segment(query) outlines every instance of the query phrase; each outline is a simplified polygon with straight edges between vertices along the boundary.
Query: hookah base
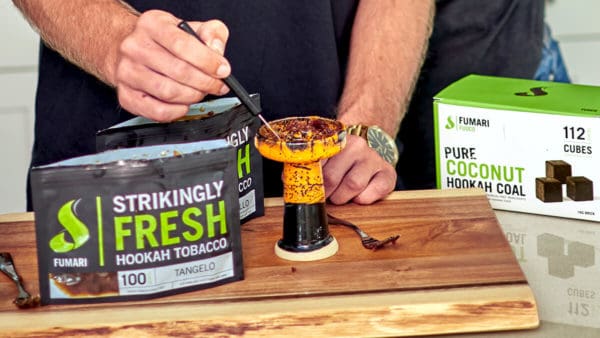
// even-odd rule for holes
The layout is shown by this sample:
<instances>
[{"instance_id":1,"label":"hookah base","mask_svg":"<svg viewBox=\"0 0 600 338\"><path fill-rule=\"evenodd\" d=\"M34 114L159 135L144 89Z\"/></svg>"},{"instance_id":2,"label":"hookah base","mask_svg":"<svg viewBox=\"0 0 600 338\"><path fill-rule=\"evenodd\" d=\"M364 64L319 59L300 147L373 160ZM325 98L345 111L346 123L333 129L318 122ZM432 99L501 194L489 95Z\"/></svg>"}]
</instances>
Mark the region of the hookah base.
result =
<instances>
[{"instance_id":1,"label":"hookah base","mask_svg":"<svg viewBox=\"0 0 600 338\"><path fill-rule=\"evenodd\" d=\"M312 261L324 259L333 256L338 250L339 246L337 240L332 236L332 241L326 245L320 248L310 251L299 251L295 252L286 250L282 248L276 242L275 247L275 254L279 257L286 260L295 261Z\"/></svg>"}]
</instances>

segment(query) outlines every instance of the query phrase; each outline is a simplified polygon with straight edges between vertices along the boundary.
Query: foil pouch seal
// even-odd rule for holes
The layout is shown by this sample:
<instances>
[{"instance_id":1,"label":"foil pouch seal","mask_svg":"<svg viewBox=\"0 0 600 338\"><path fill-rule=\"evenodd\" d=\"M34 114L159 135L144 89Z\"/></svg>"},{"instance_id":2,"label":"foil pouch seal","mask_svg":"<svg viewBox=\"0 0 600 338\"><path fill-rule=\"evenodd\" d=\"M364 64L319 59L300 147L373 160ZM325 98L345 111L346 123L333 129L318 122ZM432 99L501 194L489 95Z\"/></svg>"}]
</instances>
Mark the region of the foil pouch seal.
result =
<instances>
[{"instance_id":1,"label":"foil pouch seal","mask_svg":"<svg viewBox=\"0 0 600 338\"><path fill-rule=\"evenodd\" d=\"M112 150L33 168L31 172L41 296L42 304L88 303L139 300L208 288L243 279L243 268L235 158L236 149L224 140L214 140L185 143Z\"/></svg>"},{"instance_id":2,"label":"foil pouch seal","mask_svg":"<svg viewBox=\"0 0 600 338\"><path fill-rule=\"evenodd\" d=\"M192 105L187 115L180 119L170 123L158 123L142 117L137 117L98 132L96 137L97 151L103 151L108 149L127 148L152 145L180 143L225 138L238 152L234 155L236 162L241 224L264 213L263 159L255 147L253 139L260 126L260 121L236 98L222 98ZM258 105L260 100L258 94L252 94L252 98Z\"/></svg>"}]
</instances>

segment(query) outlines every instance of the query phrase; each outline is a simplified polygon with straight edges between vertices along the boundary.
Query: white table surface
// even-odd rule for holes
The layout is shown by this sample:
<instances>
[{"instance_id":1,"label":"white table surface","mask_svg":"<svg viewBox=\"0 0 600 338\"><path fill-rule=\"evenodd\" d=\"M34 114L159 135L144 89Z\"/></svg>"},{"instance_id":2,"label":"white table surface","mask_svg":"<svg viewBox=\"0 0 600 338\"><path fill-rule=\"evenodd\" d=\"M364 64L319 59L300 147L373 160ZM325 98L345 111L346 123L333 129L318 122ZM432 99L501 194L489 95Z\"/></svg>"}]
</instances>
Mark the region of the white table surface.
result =
<instances>
[{"instance_id":1,"label":"white table surface","mask_svg":"<svg viewBox=\"0 0 600 338\"><path fill-rule=\"evenodd\" d=\"M503 230L536 297L541 324L539 329L491 333L450 335L444 337L494 337L593 338L600 338L600 223L555 217L496 210L496 214Z\"/></svg>"}]
</instances>

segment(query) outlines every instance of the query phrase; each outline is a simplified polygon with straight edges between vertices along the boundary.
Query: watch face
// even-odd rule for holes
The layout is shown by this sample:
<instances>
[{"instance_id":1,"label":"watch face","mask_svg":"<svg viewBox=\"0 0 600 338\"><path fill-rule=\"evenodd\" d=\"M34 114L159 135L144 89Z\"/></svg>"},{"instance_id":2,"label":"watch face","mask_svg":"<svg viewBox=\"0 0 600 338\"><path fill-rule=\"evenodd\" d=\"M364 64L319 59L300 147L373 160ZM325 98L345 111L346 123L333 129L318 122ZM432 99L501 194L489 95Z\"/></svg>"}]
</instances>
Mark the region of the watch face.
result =
<instances>
[{"instance_id":1,"label":"watch face","mask_svg":"<svg viewBox=\"0 0 600 338\"><path fill-rule=\"evenodd\" d=\"M394 140L387 134L377 127L370 127L367 132L367 138L369 146L375 150L388 162L394 166L397 162L399 157L396 145Z\"/></svg>"}]
</instances>

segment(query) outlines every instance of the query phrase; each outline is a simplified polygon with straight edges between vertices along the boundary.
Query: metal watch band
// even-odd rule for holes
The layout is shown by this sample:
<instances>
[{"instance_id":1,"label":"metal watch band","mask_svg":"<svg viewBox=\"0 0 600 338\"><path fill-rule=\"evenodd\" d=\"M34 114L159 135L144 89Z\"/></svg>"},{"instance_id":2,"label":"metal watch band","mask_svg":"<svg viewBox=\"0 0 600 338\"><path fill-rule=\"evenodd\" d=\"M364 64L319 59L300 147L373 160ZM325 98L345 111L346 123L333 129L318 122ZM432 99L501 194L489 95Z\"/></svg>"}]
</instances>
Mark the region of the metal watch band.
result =
<instances>
[{"instance_id":1,"label":"metal watch band","mask_svg":"<svg viewBox=\"0 0 600 338\"><path fill-rule=\"evenodd\" d=\"M359 136L365 139L366 141L367 137L367 132L369 127L365 125L352 125L347 127L347 133L351 135Z\"/></svg>"}]
</instances>

